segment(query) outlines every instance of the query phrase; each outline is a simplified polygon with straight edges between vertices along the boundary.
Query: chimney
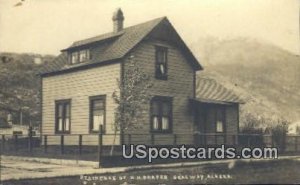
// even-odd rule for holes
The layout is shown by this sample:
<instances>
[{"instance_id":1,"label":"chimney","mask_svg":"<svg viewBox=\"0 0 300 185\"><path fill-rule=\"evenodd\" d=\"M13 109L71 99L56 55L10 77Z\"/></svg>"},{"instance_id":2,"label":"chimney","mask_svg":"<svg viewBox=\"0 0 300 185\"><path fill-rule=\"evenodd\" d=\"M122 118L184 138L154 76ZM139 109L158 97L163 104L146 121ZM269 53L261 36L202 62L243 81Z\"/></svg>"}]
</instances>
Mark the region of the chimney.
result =
<instances>
[{"instance_id":1,"label":"chimney","mask_svg":"<svg viewBox=\"0 0 300 185\"><path fill-rule=\"evenodd\" d=\"M124 18L122 10L119 8L114 12L113 16L112 21L113 19L113 30L115 33L121 31L123 28L123 24Z\"/></svg>"}]
</instances>

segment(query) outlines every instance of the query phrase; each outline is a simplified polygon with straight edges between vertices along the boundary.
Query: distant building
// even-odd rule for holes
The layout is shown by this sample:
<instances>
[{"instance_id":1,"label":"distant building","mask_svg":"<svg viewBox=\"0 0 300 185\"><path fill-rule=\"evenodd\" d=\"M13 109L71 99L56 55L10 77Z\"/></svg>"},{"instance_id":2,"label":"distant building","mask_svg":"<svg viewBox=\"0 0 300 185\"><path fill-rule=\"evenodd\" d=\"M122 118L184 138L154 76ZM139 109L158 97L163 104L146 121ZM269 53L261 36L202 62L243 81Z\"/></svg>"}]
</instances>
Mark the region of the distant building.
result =
<instances>
[{"instance_id":1,"label":"distant building","mask_svg":"<svg viewBox=\"0 0 300 185\"><path fill-rule=\"evenodd\" d=\"M288 134L300 134L300 121L296 122L295 122L289 125L288 130Z\"/></svg>"},{"instance_id":2,"label":"distant building","mask_svg":"<svg viewBox=\"0 0 300 185\"><path fill-rule=\"evenodd\" d=\"M7 119L0 117L0 135L16 135L14 134L21 135L28 135L29 130L29 126L28 125L24 125L14 124L13 125L12 118L11 114L8 114ZM39 129L34 127L33 130L33 134L35 135L39 134Z\"/></svg>"},{"instance_id":3,"label":"distant building","mask_svg":"<svg viewBox=\"0 0 300 185\"><path fill-rule=\"evenodd\" d=\"M43 62L41 58L42 57L35 57L34 59L34 63L38 65L42 64Z\"/></svg>"}]
</instances>

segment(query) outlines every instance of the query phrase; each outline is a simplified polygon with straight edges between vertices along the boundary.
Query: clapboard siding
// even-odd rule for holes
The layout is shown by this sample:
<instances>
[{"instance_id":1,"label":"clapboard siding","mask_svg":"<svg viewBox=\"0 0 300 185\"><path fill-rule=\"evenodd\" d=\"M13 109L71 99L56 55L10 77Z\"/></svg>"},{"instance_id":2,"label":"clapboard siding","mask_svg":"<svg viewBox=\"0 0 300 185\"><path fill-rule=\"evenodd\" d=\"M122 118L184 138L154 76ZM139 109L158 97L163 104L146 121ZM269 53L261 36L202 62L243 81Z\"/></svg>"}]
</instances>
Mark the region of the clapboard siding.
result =
<instances>
[{"instance_id":1,"label":"clapboard siding","mask_svg":"<svg viewBox=\"0 0 300 185\"><path fill-rule=\"evenodd\" d=\"M89 134L89 96L106 95L106 133L113 133L113 129L114 113L116 106L112 97L112 93L118 88L116 79L120 78L120 72L121 68L119 62L118 64L114 64L73 72L43 78L42 86L43 104L42 113L43 117L42 119L43 123L42 132L45 135L50 134L55 134L55 100L71 99L71 134ZM84 142L96 144L97 142L97 135L82 141ZM66 144L70 144L77 143L70 136L65 141ZM55 144L57 139L56 137L53 141L50 138L49 142ZM105 140L106 142L111 143L111 137ZM119 137L115 140L119 142Z\"/></svg>"},{"instance_id":2,"label":"clapboard siding","mask_svg":"<svg viewBox=\"0 0 300 185\"><path fill-rule=\"evenodd\" d=\"M186 59L177 47L166 42L158 41L148 40L139 44L128 56L134 56L133 60L136 60L141 67L143 71L149 75L153 80L154 86L149 90L151 95L156 96L166 96L173 97L173 133L190 133L190 138L188 134L184 138L186 142L183 141L182 143L189 144L193 141L192 137L193 129L193 125L194 121L189 104L189 98L193 97L194 88L193 83L194 74L194 70ZM155 79L155 45L162 44L168 47L168 80L159 80ZM149 116L150 108L150 103L145 106L143 113L142 128L137 131L140 133L150 134L150 120ZM173 137L171 134L168 138L161 142L173 144ZM145 136L134 136L140 139L133 139L136 141L141 141L146 139ZM127 65L128 57L125 61L124 70L128 67ZM127 133L132 133L134 132L129 130Z\"/></svg>"}]
</instances>

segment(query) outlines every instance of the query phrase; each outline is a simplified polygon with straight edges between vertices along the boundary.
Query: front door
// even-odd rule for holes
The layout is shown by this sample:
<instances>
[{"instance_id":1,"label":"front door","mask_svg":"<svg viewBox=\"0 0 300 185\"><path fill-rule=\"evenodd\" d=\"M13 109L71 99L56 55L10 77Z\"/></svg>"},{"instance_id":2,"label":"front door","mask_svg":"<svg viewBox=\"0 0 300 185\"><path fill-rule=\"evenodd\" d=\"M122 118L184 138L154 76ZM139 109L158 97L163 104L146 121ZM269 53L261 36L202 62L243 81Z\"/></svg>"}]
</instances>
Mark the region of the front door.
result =
<instances>
[{"instance_id":1,"label":"front door","mask_svg":"<svg viewBox=\"0 0 300 185\"><path fill-rule=\"evenodd\" d=\"M203 105L199 104L197 105L195 112L195 136L194 140L196 145L206 145L206 129L207 111L207 107Z\"/></svg>"}]
</instances>

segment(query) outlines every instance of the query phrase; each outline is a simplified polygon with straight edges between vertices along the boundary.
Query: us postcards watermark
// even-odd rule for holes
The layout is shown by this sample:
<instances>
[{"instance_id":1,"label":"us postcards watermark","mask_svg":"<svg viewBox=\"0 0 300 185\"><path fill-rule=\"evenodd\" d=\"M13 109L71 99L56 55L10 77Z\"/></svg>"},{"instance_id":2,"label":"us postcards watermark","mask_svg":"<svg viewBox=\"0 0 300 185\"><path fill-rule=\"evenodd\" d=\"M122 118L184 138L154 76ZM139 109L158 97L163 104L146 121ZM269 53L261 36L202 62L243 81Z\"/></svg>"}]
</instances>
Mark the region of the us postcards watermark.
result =
<instances>
[{"instance_id":1,"label":"us postcards watermark","mask_svg":"<svg viewBox=\"0 0 300 185\"><path fill-rule=\"evenodd\" d=\"M300 60L299 55L300 47L299 14L300 5L298 0L256 0L235 1L231 0L211 1L182 0L178 1L158 0L129 1L81 0L0 0L0 147L1 151L0 178L2 184L174 184L299 184L300 120Z\"/></svg>"},{"instance_id":2,"label":"us postcards watermark","mask_svg":"<svg viewBox=\"0 0 300 185\"><path fill-rule=\"evenodd\" d=\"M155 159L168 159L166 158L173 159L225 159L240 158L247 159L252 158L256 159L265 158L265 159L270 158L278 158L278 152L277 148L255 148L245 147L238 153L242 154L238 156L236 148L232 147L225 147L223 144L219 147L214 148L212 147L207 148L201 147L196 148L194 147L187 147L184 145L177 147L165 148L167 147L159 148L153 147L149 147L145 145L131 145L127 148L126 144L122 146L122 152L123 158L128 159L147 159L150 164ZM129 150L128 152L125 150Z\"/></svg>"}]
</instances>

